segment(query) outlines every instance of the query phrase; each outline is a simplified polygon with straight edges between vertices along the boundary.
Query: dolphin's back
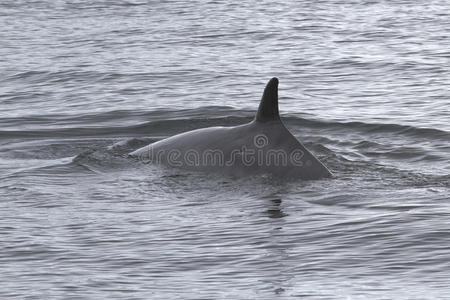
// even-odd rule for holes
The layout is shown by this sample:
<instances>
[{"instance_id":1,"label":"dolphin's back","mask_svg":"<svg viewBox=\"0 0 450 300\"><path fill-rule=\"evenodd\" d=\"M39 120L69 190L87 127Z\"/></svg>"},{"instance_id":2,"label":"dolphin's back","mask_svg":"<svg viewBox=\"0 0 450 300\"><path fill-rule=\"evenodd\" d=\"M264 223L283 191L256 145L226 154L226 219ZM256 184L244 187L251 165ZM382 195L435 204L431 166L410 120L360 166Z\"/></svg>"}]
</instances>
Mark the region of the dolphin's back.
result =
<instances>
[{"instance_id":1,"label":"dolphin's back","mask_svg":"<svg viewBox=\"0 0 450 300\"><path fill-rule=\"evenodd\" d=\"M278 103L278 81L275 77L269 81L264 91L255 119L251 123L233 127L212 127L194 130L176 135L151 144L129 154L145 162L153 162L180 168L221 172L233 175L248 175L268 173L278 177L292 177L304 179L314 179L332 176L331 172L296 139L283 124L279 116Z\"/></svg>"},{"instance_id":2,"label":"dolphin's back","mask_svg":"<svg viewBox=\"0 0 450 300\"><path fill-rule=\"evenodd\" d=\"M291 177L305 179L312 179L331 176L331 174L324 165L313 156L284 126L281 122L267 122L262 124L256 121L247 124L234 127L212 127L194 130L164 139L132 152L131 155L137 157L141 160L191 170L216 171L232 175L250 175L268 173L280 178Z\"/></svg>"}]
</instances>

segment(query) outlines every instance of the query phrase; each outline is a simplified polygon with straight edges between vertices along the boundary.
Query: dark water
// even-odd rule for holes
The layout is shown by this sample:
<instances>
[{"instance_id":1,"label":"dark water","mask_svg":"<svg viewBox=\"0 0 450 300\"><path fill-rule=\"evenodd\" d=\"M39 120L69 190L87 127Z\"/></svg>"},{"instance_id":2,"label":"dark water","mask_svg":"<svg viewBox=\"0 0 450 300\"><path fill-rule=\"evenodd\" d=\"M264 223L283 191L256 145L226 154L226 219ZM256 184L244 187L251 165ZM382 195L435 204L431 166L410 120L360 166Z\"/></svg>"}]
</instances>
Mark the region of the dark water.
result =
<instances>
[{"instance_id":1,"label":"dark water","mask_svg":"<svg viewBox=\"0 0 450 300\"><path fill-rule=\"evenodd\" d=\"M450 5L448 1L253 1L235 2L203 1L1 1L0 12L0 299L449 299L450 257ZM266 81L275 75L280 78L280 111L287 127L336 174L334 179L305 182L273 183L269 178L234 179L143 165L125 158L125 154L152 141L191 129L217 125L235 125L251 121Z\"/></svg>"}]
</instances>

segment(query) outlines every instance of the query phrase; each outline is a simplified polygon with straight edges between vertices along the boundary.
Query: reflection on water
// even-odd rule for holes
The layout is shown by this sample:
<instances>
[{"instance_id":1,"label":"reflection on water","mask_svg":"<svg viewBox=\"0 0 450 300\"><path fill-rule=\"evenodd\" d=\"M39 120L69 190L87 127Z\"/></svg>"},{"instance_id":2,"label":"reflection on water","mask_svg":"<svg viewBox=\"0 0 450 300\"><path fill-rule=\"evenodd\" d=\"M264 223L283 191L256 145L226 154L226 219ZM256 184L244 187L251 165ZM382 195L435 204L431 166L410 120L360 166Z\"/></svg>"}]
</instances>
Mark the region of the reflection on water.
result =
<instances>
[{"instance_id":1,"label":"reflection on water","mask_svg":"<svg viewBox=\"0 0 450 300\"><path fill-rule=\"evenodd\" d=\"M267 209L267 213L270 219L271 218L275 218L273 219L282 218L286 216L286 215L282 210L281 206L282 200L279 198L273 198L275 199L270 199L269 208Z\"/></svg>"}]
</instances>

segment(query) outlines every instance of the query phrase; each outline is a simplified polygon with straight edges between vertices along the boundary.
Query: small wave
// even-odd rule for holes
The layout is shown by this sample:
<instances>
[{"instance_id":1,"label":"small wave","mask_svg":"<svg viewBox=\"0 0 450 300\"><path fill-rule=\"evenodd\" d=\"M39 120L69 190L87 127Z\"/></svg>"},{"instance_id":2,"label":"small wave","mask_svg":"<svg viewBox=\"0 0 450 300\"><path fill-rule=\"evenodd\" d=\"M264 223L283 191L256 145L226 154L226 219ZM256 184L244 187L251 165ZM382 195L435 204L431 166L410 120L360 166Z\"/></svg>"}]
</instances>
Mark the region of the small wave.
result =
<instances>
[{"instance_id":1,"label":"small wave","mask_svg":"<svg viewBox=\"0 0 450 300\"><path fill-rule=\"evenodd\" d=\"M251 121L255 111L245 110L238 110L224 106L213 106L195 109L175 110L137 111L120 110L75 116L65 115L31 116L12 118L3 118L0 122L5 127L33 127L42 129L26 130L0 130L0 137L6 138L27 137L57 137L61 136L68 137L91 136L133 136L158 134L163 136L203 127L216 126L233 126ZM329 132L356 132L364 134L392 134L397 136L414 137L424 139L434 139L450 141L450 133L439 129L418 127L398 124L368 123L356 121L346 122L320 120L291 115L283 116L283 120L289 127L300 128L320 129Z\"/></svg>"},{"instance_id":2,"label":"small wave","mask_svg":"<svg viewBox=\"0 0 450 300\"><path fill-rule=\"evenodd\" d=\"M347 122L329 121L310 119L295 117L282 118L286 122L300 126L304 126L312 128L319 128L329 130L349 130L370 133L389 133L407 136L435 139L440 139L450 141L450 134L449 132L433 128L416 127L407 125L383 123L368 123L355 121Z\"/></svg>"},{"instance_id":3,"label":"small wave","mask_svg":"<svg viewBox=\"0 0 450 300\"><path fill-rule=\"evenodd\" d=\"M42 71L44 70L38 71L33 70L20 72L2 78L2 82L11 81L26 81L32 83L38 84L51 83L62 83L72 81L79 82L84 81L88 82L97 81L101 81L105 79L115 79L119 77L124 77L128 75L124 74L114 74L95 71L81 71L78 69L67 69L62 71Z\"/></svg>"}]
</instances>

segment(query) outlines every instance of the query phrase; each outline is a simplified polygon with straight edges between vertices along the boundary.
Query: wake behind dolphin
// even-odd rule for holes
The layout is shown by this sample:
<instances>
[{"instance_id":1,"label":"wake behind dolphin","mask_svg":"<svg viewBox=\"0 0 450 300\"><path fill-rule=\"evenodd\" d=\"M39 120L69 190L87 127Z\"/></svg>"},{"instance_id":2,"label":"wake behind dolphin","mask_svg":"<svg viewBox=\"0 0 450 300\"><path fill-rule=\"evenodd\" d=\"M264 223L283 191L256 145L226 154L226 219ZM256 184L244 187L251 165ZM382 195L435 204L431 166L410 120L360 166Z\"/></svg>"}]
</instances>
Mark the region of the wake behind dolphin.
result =
<instances>
[{"instance_id":1,"label":"wake behind dolphin","mask_svg":"<svg viewBox=\"0 0 450 300\"><path fill-rule=\"evenodd\" d=\"M272 78L266 86L255 119L247 124L231 127L212 127L195 130L183 133L158 141L134 151L130 155L148 163L156 163L191 170L198 170L210 172L220 172L224 174L235 176L248 176L260 174L269 174L281 178L317 179L331 177L331 172L292 135L281 121L278 108L278 78Z\"/></svg>"}]
</instances>

